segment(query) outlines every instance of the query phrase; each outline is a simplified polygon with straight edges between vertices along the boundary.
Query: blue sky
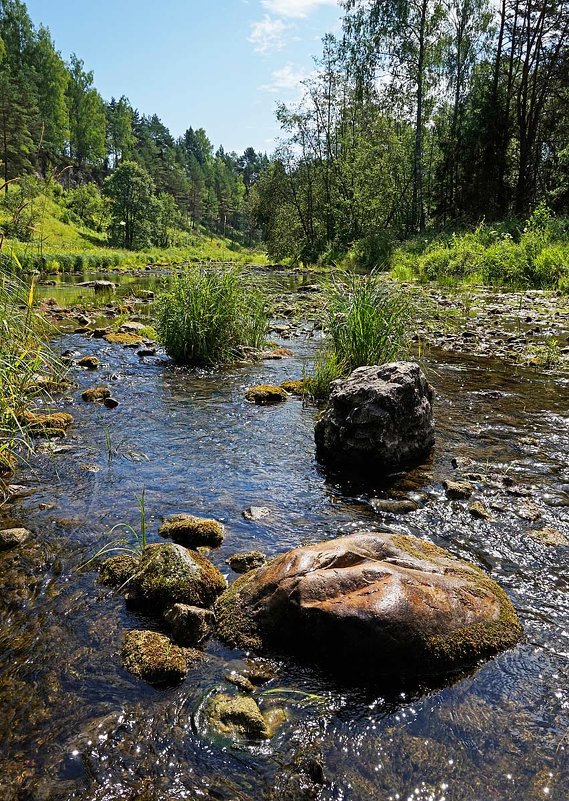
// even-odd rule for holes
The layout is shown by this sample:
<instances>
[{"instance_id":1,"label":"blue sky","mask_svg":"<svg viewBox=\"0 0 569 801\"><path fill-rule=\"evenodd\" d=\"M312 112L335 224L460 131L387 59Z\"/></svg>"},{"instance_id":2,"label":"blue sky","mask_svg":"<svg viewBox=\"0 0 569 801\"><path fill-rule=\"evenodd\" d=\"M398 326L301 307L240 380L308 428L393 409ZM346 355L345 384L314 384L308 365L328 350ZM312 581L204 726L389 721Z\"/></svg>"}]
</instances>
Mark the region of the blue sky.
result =
<instances>
[{"instance_id":1,"label":"blue sky","mask_svg":"<svg viewBox=\"0 0 569 801\"><path fill-rule=\"evenodd\" d=\"M321 53L320 40L325 32L339 30L340 8L335 0L145 0L27 0L27 7L35 24L43 23L49 27L57 47L66 59L74 51L95 74L95 84L105 99L125 94L142 113L156 113L176 136L190 126L205 128L214 145L240 152L250 145L261 151L271 151L279 130L273 115L277 101L292 101L298 96L299 80L313 69L312 57Z\"/></svg>"}]
</instances>

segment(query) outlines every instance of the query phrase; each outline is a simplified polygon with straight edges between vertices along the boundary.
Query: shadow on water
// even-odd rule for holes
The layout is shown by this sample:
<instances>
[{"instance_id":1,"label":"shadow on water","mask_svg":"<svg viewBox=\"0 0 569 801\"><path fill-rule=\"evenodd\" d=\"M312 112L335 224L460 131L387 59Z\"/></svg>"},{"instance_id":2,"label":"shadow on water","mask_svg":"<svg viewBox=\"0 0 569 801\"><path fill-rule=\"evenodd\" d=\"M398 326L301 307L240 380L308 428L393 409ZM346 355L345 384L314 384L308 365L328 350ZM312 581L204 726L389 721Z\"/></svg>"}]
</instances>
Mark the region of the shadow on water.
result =
<instances>
[{"instance_id":1,"label":"shadow on water","mask_svg":"<svg viewBox=\"0 0 569 801\"><path fill-rule=\"evenodd\" d=\"M174 367L162 357L140 359L134 351L66 333L56 347L99 357L103 365L97 373L80 372L66 405L77 420L67 439L39 452L19 480L34 492L5 507L5 520L26 523L35 534L31 544L20 551L0 554L0 798L4 801L168 801L199 798L250 801L264 798L289 775L292 755L314 749L323 765L322 800L362 801L413 797L419 801L518 801L536 798L566 799L569 780L567 745L569 614L565 548L547 546L535 532L548 527L569 536L568 385L565 380L483 359L432 352L425 365L436 391L437 443L429 464L373 489L329 483L314 460L313 429L315 410L292 398L277 408L259 408L244 401L244 390L252 384L298 378L314 347L312 339L293 339L294 358L201 375ZM482 565L508 592L526 629L525 643L435 690L348 689L317 670L280 658L270 660L277 677L254 693L261 707L286 707L288 719L269 744L238 748L214 740L200 724L199 710L211 688L228 687L225 674L242 671L249 657L212 639L206 645L207 659L177 688L156 691L121 668L120 649L124 630L157 625L151 616L126 608L122 598L99 585L95 572L77 569L108 541L110 528L119 521L137 524L137 498L144 487L153 542L162 516L183 511L219 518L227 527L226 541L210 558L233 581L226 559L234 552L258 547L268 555L372 525L425 536L454 553ZM474 498L488 507L492 520L473 519L466 502L447 500L441 481L459 475L474 484ZM114 410L80 402L81 390L107 383L121 404ZM244 519L241 511L251 505L268 506L271 516L255 523ZM404 513L383 502L409 500Z\"/></svg>"}]
</instances>

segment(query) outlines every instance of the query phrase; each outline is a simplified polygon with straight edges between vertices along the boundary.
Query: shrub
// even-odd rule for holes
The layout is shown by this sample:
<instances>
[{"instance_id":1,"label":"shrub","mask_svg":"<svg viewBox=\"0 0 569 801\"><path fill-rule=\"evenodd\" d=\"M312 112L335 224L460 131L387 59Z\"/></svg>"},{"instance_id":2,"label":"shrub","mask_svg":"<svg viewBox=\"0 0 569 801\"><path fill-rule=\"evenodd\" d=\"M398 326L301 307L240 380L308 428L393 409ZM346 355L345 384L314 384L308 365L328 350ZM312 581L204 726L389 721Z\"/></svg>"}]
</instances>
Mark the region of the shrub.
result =
<instances>
[{"instance_id":1,"label":"shrub","mask_svg":"<svg viewBox=\"0 0 569 801\"><path fill-rule=\"evenodd\" d=\"M242 274L235 268L209 270L199 266L193 266L171 279L169 287L157 297L157 329L158 337L168 353L176 362L193 366L210 366L233 361L241 355L243 347L259 348L263 344L267 327L267 320L262 295L250 286Z\"/></svg>"},{"instance_id":2,"label":"shrub","mask_svg":"<svg viewBox=\"0 0 569 801\"><path fill-rule=\"evenodd\" d=\"M329 286L326 299L325 324L326 336L324 344L315 361L312 376L308 378L308 388L311 395L316 398L327 397L331 380L347 375L360 366L381 364L403 357L408 351L414 315L413 305L408 294L400 289L386 283L375 273L363 277L346 273Z\"/></svg>"}]
</instances>

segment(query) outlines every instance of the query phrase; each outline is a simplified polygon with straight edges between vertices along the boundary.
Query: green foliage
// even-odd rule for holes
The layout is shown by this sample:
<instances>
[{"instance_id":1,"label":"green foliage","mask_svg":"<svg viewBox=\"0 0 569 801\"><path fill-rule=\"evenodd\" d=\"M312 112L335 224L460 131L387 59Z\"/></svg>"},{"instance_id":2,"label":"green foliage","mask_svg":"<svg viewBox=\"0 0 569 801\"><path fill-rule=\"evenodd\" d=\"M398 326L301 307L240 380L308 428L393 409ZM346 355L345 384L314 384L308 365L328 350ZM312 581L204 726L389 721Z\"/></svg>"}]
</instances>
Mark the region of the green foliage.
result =
<instances>
[{"instance_id":1,"label":"green foliage","mask_svg":"<svg viewBox=\"0 0 569 801\"><path fill-rule=\"evenodd\" d=\"M330 381L349 374L358 367L385 363L402 357L408 350L414 315L414 308L408 293L387 283L374 273L367 276L359 276L349 273L345 273L331 284L327 291L325 318L326 337L322 348L317 357L312 375L308 380L309 393L318 398L327 397Z\"/></svg>"},{"instance_id":2,"label":"green foliage","mask_svg":"<svg viewBox=\"0 0 569 801\"><path fill-rule=\"evenodd\" d=\"M46 390L42 387L49 387L49 380L56 384L61 378L61 368L46 345L47 329L45 322L34 306L34 285L23 281L18 274L22 268L17 259L2 255L0 265L0 463L6 464L10 454L25 442L25 434L19 422L21 415L35 395L43 394L45 400ZM39 376L49 379L43 385L37 381Z\"/></svg>"},{"instance_id":3,"label":"green foliage","mask_svg":"<svg viewBox=\"0 0 569 801\"><path fill-rule=\"evenodd\" d=\"M227 363L239 358L244 347L258 348L263 344L266 333L267 321L263 298L259 292L250 286L244 275L234 268L206 269L200 266L187 268L181 275L172 278L167 289L158 296L156 307L158 337L168 353L176 362L193 366L208 366Z\"/></svg>"},{"instance_id":4,"label":"green foliage","mask_svg":"<svg viewBox=\"0 0 569 801\"><path fill-rule=\"evenodd\" d=\"M420 280L447 283L474 283L509 286L519 288L564 289L569 275L569 247L566 234L566 223L553 217L546 205L540 205L523 226L518 226L515 236L507 230L508 226L490 226L482 224L473 231L434 239L423 243L423 250L413 258L404 247L395 253L392 262L392 275L400 275L402 266L413 267L415 274Z\"/></svg>"},{"instance_id":5,"label":"green foliage","mask_svg":"<svg viewBox=\"0 0 569 801\"><path fill-rule=\"evenodd\" d=\"M154 199L154 184L149 174L137 162L122 162L105 183L105 195L109 198L111 219L110 233L112 244L130 250L139 250L153 244L153 230L157 209Z\"/></svg>"},{"instance_id":6,"label":"green foliage","mask_svg":"<svg viewBox=\"0 0 569 801\"><path fill-rule=\"evenodd\" d=\"M36 202L40 192L40 185L36 178L29 176L12 185L0 200L0 210L4 219L0 227L3 234L6 238L18 240L22 242L26 242L32 239L39 216L39 210Z\"/></svg>"},{"instance_id":7,"label":"green foliage","mask_svg":"<svg viewBox=\"0 0 569 801\"><path fill-rule=\"evenodd\" d=\"M109 224L109 216L108 203L107 199L103 197L97 185L93 181L83 185L69 191L66 198L66 204L68 209L75 215L78 220L90 229L100 232L106 230Z\"/></svg>"}]
</instances>

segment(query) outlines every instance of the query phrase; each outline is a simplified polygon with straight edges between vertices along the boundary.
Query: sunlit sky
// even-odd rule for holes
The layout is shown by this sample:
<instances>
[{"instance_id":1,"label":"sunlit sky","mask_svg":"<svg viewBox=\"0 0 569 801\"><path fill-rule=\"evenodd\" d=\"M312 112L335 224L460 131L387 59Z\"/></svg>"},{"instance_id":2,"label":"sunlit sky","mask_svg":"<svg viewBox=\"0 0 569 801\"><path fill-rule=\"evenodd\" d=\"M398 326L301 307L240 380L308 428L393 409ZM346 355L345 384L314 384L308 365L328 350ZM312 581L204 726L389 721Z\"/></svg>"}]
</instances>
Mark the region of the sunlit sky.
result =
<instances>
[{"instance_id":1,"label":"sunlit sky","mask_svg":"<svg viewBox=\"0 0 569 801\"><path fill-rule=\"evenodd\" d=\"M95 84L105 99L126 95L142 113L156 113L175 135L181 135L189 126L205 128L215 147L221 144L228 150L242 151L250 145L261 151L271 151L280 131L273 115L278 101L293 101L299 94L299 83L313 68L313 56L321 53L321 37L328 31L338 31L341 10L336 0L155 0L25 0L34 24L46 24L65 59L74 51L95 74Z\"/></svg>"}]
</instances>

